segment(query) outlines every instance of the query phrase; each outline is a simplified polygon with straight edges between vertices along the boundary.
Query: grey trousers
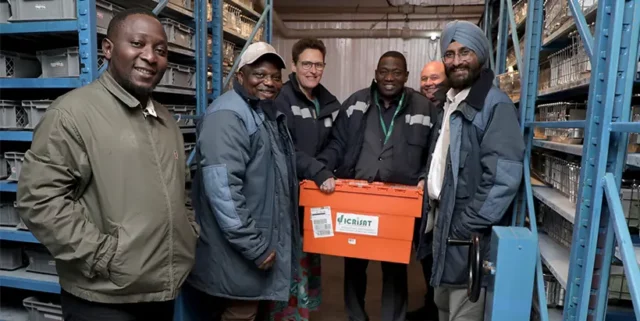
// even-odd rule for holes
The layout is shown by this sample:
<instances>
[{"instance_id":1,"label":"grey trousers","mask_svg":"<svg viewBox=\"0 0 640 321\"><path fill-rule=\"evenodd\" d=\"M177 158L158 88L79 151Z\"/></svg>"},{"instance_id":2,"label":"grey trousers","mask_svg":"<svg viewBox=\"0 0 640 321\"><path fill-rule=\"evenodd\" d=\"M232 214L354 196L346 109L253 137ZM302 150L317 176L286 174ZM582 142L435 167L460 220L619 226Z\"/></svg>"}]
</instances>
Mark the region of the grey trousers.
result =
<instances>
[{"instance_id":1,"label":"grey trousers","mask_svg":"<svg viewBox=\"0 0 640 321\"><path fill-rule=\"evenodd\" d=\"M473 303L469 301L466 288L459 289L455 288L437 287L434 292L434 299L439 311L439 321L482 321L484 318L484 312L486 293L486 288L482 288L478 302Z\"/></svg>"},{"instance_id":2,"label":"grey trousers","mask_svg":"<svg viewBox=\"0 0 640 321\"><path fill-rule=\"evenodd\" d=\"M406 321L408 289L407 280L407 265L387 262L381 262L383 276L383 280L381 321ZM367 283L367 276L366 272L368 265L368 260L345 258L345 269L344 290L346 310L350 321L368 321L369 318L365 310L365 298Z\"/></svg>"}]
</instances>

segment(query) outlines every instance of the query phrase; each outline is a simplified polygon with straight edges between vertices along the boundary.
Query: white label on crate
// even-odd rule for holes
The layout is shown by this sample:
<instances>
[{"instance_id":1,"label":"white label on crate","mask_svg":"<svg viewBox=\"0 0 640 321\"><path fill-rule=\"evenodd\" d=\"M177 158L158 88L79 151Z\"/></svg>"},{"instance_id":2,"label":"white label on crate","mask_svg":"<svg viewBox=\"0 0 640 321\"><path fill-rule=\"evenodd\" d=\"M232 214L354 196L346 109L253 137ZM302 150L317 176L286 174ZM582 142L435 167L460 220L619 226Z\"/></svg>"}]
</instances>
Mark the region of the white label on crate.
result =
<instances>
[{"instance_id":1,"label":"white label on crate","mask_svg":"<svg viewBox=\"0 0 640 321\"><path fill-rule=\"evenodd\" d=\"M378 235L378 229L379 217L377 216L356 214L346 213L342 213L338 212L336 220L336 232L376 236Z\"/></svg>"},{"instance_id":2,"label":"white label on crate","mask_svg":"<svg viewBox=\"0 0 640 321\"><path fill-rule=\"evenodd\" d=\"M33 7L35 7L35 9L41 10L45 10L47 9L46 5L42 4L37 4Z\"/></svg>"},{"instance_id":3,"label":"white label on crate","mask_svg":"<svg viewBox=\"0 0 640 321\"><path fill-rule=\"evenodd\" d=\"M356 245L356 239L350 238L348 240L348 244L352 245Z\"/></svg>"},{"instance_id":4,"label":"white label on crate","mask_svg":"<svg viewBox=\"0 0 640 321\"><path fill-rule=\"evenodd\" d=\"M315 239L316 238L334 237L331 214L331 208L327 206L325 207L317 207L311 208L311 217L314 235Z\"/></svg>"},{"instance_id":5,"label":"white label on crate","mask_svg":"<svg viewBox=\"0 0 640 321\"><path fill-rule=\"evenodd\" d=\"M50 66L54 68L59 67L64 67L64 62L60 61L58 61L50 63Z\"/></svg>"},{"instance_id":6,"label":"white label on crate","mask_svg":"<svg viewBox=\"0 0 640 321\"><path fill-rule=\"evenodd\" d=\"M62 317L45 313L43 315L46 320L58 320L62 321L63 319Z\"/></svg>"}]
</instances>

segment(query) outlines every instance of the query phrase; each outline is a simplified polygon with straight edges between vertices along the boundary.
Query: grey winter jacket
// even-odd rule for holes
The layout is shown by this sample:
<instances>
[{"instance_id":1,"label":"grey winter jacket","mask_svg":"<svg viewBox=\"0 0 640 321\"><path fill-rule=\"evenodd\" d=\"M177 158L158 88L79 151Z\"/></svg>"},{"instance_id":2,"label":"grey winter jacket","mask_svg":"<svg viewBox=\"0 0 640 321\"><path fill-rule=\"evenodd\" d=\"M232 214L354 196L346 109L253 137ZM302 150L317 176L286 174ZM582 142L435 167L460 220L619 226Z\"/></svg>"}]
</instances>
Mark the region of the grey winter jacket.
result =
<instances>
[{"instance_id":1,"label":"grey winter jacket","mask_svg":"<svg viewBox=\"0 0 640 321\"><path fill-rule=\"evenodd\" d=\"M193 199L196 218L202 229L196 252L196 263L187 281L193 287L210 295L234 299L287 301L289 297L290 282L297 257L292 257L297 251L300 241L297 213L298 195L298 182L295 170L295 150L287 128L284 114L277 111L272 101L258 99L248 95L236 81L234 88L216 99L207 110L198 127L197 154L198 166L193 185ZM275 264L268 272L257 268L272 251L276 252Z\"/></svg>"},{"instance_id":2,"label":"grey winter jacket","mask_svg":"<svg viewBox=\"0 0 640 321\"><path fill-rule=\"evenodd\" d=\"M481 250L484 259L488 259L491 229L495 225L508 225L510 216L505 214L513 201L522 179L524 151L524 140L519 128L519 121L516 108L507 95L492 84L494 79L493 71L485 69L472 87L467 97L452 114L450 120L450 145L441 195L433 235L433 266L431 280L433 286L449 286L458 287L465 286L468 280L467 265L468 246L447 246L447 238L468 240L474 232L482 235ZM424 232L426 225L426 216L430 209L429 203L425 201L418 254L420 259L429 253L427 248L430 242ZM441 120L434 128L440 128Z\"/></svg>"}]
</instances>

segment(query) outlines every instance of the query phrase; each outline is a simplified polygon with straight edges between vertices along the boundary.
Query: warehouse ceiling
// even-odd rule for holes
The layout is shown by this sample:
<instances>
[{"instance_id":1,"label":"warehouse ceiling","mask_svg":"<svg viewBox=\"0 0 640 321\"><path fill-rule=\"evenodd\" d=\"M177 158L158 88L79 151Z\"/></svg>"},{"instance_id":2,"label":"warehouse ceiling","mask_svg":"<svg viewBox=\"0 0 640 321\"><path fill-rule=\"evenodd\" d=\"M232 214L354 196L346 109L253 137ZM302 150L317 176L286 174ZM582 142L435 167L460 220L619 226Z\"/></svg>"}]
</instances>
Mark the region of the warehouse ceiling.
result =
<instances>
[{"instance_id":1,"label":"warehouse ceiling","mask_svg":"<svg viewBox=\"0 0 640 321\"><path fill-rule=\"evenodd\" d=\"M299 7L314 7L318 6L329 7L351 7L355 9L357 7L388 7L390 2L394 6L404 5L406 2L410 5L425 6L447 6L470 5L484 5L484 0L404 0L325 0L321 1L303 0L274 0L274 4L276 8L281 7L288 7L292 6Z\"/></svg>"},{"instance_id":2,"label":"warehouse ceiling","mask_svg":"<svg viewBox=\"0 0 640 321\"><path fill-rule=\"evenodd\" d=\"M365 15L393 15L397 18L412 20L418 19L439 20L448 20L457 15L463 18L470 17L477 20L484 11L483 0L358 0L326 0L320 1L298 0L273 0L277 12L286 20L317 20L320 15L349 14L354 19L356 14L361 17ZM393 18L389 16L385 18Z\"/></svg>"}]
</instances>

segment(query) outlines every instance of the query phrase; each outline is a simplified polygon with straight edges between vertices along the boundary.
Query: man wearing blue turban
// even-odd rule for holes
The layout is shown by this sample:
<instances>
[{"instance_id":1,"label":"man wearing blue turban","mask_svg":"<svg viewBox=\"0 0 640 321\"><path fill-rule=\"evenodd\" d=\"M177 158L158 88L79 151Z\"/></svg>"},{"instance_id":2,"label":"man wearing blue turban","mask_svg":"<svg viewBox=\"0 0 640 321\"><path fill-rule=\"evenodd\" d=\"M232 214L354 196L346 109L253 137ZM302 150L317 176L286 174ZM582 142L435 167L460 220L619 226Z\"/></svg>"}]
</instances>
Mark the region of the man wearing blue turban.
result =
<instances>
[{"instance_id":1,"label":"man wearing blue turban","mask_svg":"<svg viewBox=\"0 0 640 321\"><path fill-rule=\"evenodd\" d=\"M477 302L471 302L467 297L466 285L468 281L467 265L468 247L448 246L447 239L469 240L474 235L481 235L481 255L487 260L492 226L510 223L509 211L522 179L524 152L524 140L520 131L517 110L507 95L493 84L495 76L487 66L489 54L489 41L479 27L466 21L454 21L447 24L441 34L441 50L447 78L451 87L446 96L443 118L437 121L432 130L440 133L430 145L433 149L427 162L427 181L425 185L425 203L418 250L419 259L424 258L433 250L433 265L430 282L435 288L435 301L438 308L440 321L460 321L483 320L485 292L483 287ZM429 233L433 233L433 245L429 241Z\"/></svg>"}]
</instances>

